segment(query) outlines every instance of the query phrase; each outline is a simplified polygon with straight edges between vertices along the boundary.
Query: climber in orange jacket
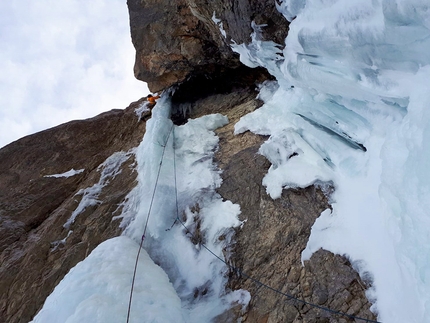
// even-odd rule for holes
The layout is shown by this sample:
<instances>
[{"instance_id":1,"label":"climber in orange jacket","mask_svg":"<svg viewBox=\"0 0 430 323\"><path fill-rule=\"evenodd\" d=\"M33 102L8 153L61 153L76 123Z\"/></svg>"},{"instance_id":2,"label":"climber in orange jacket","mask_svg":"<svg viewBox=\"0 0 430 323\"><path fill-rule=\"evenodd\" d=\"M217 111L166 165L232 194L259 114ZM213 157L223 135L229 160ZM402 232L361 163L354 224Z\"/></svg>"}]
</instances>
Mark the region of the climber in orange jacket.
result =
<instances>
[{"instance_id":1,"label":"climber in orange jacket","mask_svg":"<svg viewBox=\"0 0 430 323\"><path fill-rule=\"evenodd\" d=\"M160 96L156 95L158 96L154 96L150 94L147 96L147 100L150 104L154 104L155 106L156 100L160 98Z\"/></svg>"}]
</instances>

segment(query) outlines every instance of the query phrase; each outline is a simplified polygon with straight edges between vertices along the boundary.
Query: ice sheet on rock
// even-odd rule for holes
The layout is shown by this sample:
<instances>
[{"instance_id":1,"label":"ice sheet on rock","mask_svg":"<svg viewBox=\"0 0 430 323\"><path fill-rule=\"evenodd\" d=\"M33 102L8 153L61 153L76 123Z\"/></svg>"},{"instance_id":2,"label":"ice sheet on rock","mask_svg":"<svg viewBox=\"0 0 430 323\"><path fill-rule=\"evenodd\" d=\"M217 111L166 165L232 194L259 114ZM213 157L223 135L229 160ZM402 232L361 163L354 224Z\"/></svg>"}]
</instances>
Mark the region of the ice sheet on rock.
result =
<instances>
[{"instance_id":1,"label":"ice sheet on rock","mask_svg":"<svg viewBox=\"0 0 430 323\"><path fill-rule=\"evenodd\" d=\"M236 52L240 55L240 59L242 63L249 67L254 68L258 66L263 66L267 68L267 70L275 76L280 76L279 71L279 66L283 61L281 45L271 41L266 41L262 39L262 28L266 27L266 25L258 25L254 22L252 22L251 26L254 32L251 35L252 42L249 44L238 44L233 41L231 45L232 50Z\"/></svg>"},{"instance_id":2,"label":"ice sheet on rock","mask_svg":"<svg viewBox=\"0 0 430 323\"><path fill-rule=\"evenodd\" d=\"M85 171L85 169L74 170L73 167L72 169L66 172L59 174L46 175L43 177L51 177L58 178L65 177L67 178L81 173Z\"/></svg>"},{"instance_id":3,"label":"ice sheet on rock","mask_svg":"<svg viewBox=\"0 0 430 323\"><path fill-rule=\"evenodd\" d=\"M92 186L84 189L79 190L75 195L82 195L81 201L70 217L63 226L68 230L75 220L78 215L85 211L88 207L100 204L101 202L98 198L104 187L121 172L121 167L123 163L129 159L132 154L134 154L134 149L127 152L117 152L112 155L105 160L102 164L98 166L97 171L101 173L100 178L98 182Z\"/></svg>"},{"instance_id":4,"label":"ice sheet on rock","mask_svg":"<svg viewBox=\"0 0 430 323\"><path fill-rule=\"evenodd\" d=\"M225 38L227 37L226 33L224 29L222 21L220 19L216 18L216 15L215 10L213 13L212 20L218 27L222 36Z\"/></svg>"},{"instance_id":5,"label":"ice sheet on rock","mask_svg":"<svg viewBox=\"0 0 430 323\"><path fill-rule=\"evenodd\" d=\"M224 260L223 250L230 242L234 227L242 225L237 217L240 212L239 206L224 200L214 191L221 183L220 172L212 161L219 140L213 131L227 123L229 119L219 114L210 115L189 121L183 126L174 126L168 118L171 104L168 98L162 97L152 111L152 117L147 123L147 131L137 151L138 173L139 185L128 195L128 203L124 206L122 226L126 227L125 234L139 241L146 225L145 247L150 255L167 273L181 299L185 320L189 322L209 322L235 304L246 306L249 300L249 293L242 290L231 292L225 290L227 266L202 247L202 242L219 257ZM188 228L189 232L176 220L178 210L180 218ZM178 209L176 203L175 177L174 165L176 168Z\"/></svg>"},{"instance_id":6,"label":"ice sheet on rock","mask_svg":"<svg viewBox=\"0 0 430 323\"><path fill-rule=\"evenodd\" d=\"M333 176L331 169L323 159L297 132L287 129L284 133L273 136L261 146L259 152L267 158L272 164L267 174L263 179L263 183L267 188L267 193L273 198L279 198L284 188L306 187L318 182L328 182L332 180Z\"/></svg>"},{"instance_id":7,"label":"ice sheet on rock","mask_svg":"<svg viewBox=\"0 0 430 323\"><path fill-rule=\"evenodd\" d=\"M275 2L276 7L284 16L290 22L297 17L297 16L305 6L306 2L306 0L281 0Z\"/></svg>"},{"instance_id":8,"label":"ice sheet on rock","mask_svg":"<svg viewBox=\"0 0 430 323\"><path fill-rule=\"evenodd\" d=\"M137 116L139 121L140 120L141 120L143 112L144 113L150 111L150 103L148 101L144 101L135 109L135 113Z\"/></svg>"},{"instance_id":9,"label":"ice sheet on rock","mask_svg":"<svg viewBox=\"0 0 430 323\"><path fill-rule=\"evenodd\" d=\"M373 308L381 322L412 322L427 323L430 316L430 237L426 231L430 224L430 180L429 163L430 121L428 88L427 84L430 77L430 12L427 1L361 1L284 0L277 3L277 7L291 23L283 54L285 59L282 63L268 62L276 53L275 49L256 50L259 43L253 39L253 45L238 45L243 63L263 66L277 78L277 85L266 83L260 92L265 104L259 109L241 119L234 127L237 134L248 130L271 137L259 150L273 163L263 182L273 197L278 197L284 186L305 185L317 177L332 180L336 190L331 197L333 210L324 212L314 224L307 248L303 251L303 261L321 247L348 256L361 275L372 278L372 289L366 293L374 303ZM293 134L304 141L292 140ZM310 155L302 147L309 147Z\"/></svg>"},{"instance_id":10,"label":"ice sheet on rock","mask_svg":"<svg viewBox=\"0 0 430 323\"><path fill-rule=\"evenodd\" d=\"M73 268L68 273L47 299L41 311L37 314L31 323L61 322L68 323L97 322L114 323L126 321L134 266L139 245L128 237L122 236L105 241L92 251L88 257ZM136 277L133 295L133 304L130 314L130 322L185 322L182 316L181 303L164 271L151 260L146 251L142 250L140 254L138 265L139 273Z\"/></svg>"},{"instance_id":11,"label":"ice sheet on rock","mask_svg":"<svg viewBox=\"0 0 430 323\"><path fill-rule=\"evenodd\" d=\"M66 237L60 240L55 241L51 242L51 252L55 251L56 250L61 246L65 245L67 238L74 232L71 230L69 230Z\"/></svg>"}]
</instances>

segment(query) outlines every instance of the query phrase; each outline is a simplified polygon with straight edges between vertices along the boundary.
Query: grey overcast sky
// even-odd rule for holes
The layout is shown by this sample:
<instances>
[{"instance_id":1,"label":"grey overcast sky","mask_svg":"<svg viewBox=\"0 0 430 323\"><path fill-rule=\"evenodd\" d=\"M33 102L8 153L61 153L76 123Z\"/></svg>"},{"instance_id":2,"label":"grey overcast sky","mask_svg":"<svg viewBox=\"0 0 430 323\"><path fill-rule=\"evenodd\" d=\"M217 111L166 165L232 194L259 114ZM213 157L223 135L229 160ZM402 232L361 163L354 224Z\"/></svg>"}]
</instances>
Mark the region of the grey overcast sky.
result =
<instances>
[{"instance_id":1,"label":"grey overcast sky","mask_svg":"<svg viewBox=\"0 0 430 323\"><path fill-rule=\"evenodd\" d=\"M131 42L126 0L9 0L0 2L0 147L29 134L72 120L84 119L115 108L125 108L130 103L149 93L146 84L135 79L133 73L133 68L135 52Z\"/></svg>"}]
</instances>

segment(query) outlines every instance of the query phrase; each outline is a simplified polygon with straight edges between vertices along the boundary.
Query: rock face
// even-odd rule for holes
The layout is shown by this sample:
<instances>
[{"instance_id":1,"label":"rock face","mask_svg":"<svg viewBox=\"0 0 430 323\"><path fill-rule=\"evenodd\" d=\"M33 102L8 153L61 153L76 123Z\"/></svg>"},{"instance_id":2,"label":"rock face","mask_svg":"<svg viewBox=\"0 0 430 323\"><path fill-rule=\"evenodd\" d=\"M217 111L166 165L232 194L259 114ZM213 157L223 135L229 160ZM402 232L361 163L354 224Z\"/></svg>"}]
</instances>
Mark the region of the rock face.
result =
<instances>
[{"instance_id":1,"label":"rock face","mask_svg":"<svg viewBox=\"0 0 430 323\"><path fill-rule=\"evenodd\" d=\"M350 318L322 310L291 299L280 292L323 307L368 319L374 319L365 292L369 282L362 281L346 258L321 250L302 265L300 256L307 243L312 225L321 212L330 206L326 200L331 187L310 187L298 190L285 190L279 199L272 200L266 193L261 180L271 164L257 152L265 138L247 132L234 137L233 127L240 117L259 108L261 102L256 99L255 84L271 77L263 69L250 69L242 66L230 47L231 42L241 43L250 41L251 23L266 24L264 38L282 44L288 30L288 24L276 10L274 0L176 0L128 0L132 40L136 48L135 74L137 78L148 82L152 92L175 86L172 119L178 124L209 113L221 113L228 116L229 123L216 131L220 139L216 160L222 171L223 183L218 192L222 197L240 205L244 226L236 231L235 244L225 253L230 264L242 271L230 270L227 289L247 289L252 297L245 314L234 308L218 317L217 322L301 322L352 322ZM138 145L145 131L145 121L139 121L134 111L142 101L137 101L124 110L113 110L88 120L71 122L21 139L0 149L0 322L28 322L40 309L45 299L68 271L103 241L120 234L119 221L113 218L121 213L121 204L135 184L136 174L131 166L134 161L132 149ZM62 174L72 169L84 171L69 177L45 177L54 174ZM92 203L84 204L88 192L92 192ZM224 37L214 16L223 23ZM101 189L94 195L93 184L100 184ZM279 292L263 287L262 282ZM109 173L110 165L117 171Z\"/></svg>"},{"instance_id":2,"label":"rock face","mask_svg":"<svg viewBox=\"0 0 430 323\"><path fill-rule=\"evenodd\" d=\"M45 299L68 271L78 262L85 258L99 243L121 233L118 220L112 219L122 211L119 205L134 186L136 175L130 167L134 156L123 153L138 145L145 130L145 122L139 122L133 110L139 103L134 103L126 111L114 110L89 120L72 122L22 139L0 150L0 206L1 254L0 281L1 305L0 322L28 322L41 307ZM300 256L309 236L311 227L321 211L329 207L326 197L320 188L311 187L301 190L286 190L278 200L272 200L266 193L261 180L271 164L257 152L265 138L249 133L233 136L233 127L240 117L258 108L261 104L255 97L257 93L246 86L229 93L211 95L188 104L188 115L193 118L212 113L221 113L228 116L230 123L216 131L220 139L216 160L222 171L223 183L218 192L223 197L241 205L241 219L246 221L242 228L237 230L235 238L236 242L226 254L229 262L246 274L278 290L311 303L365 318L374 319L365 296L366 282L362 281L346 258L321 250L302 266ZM235 322L240 318L245 322L349 322L348 318L340 316L293 301L232 270L229 275L228 289L247 289L251 295L251 301L245 314L234 308L218 318L217 322ZM99 203L88 207L79 214L68 229L63 226L79 206L83 196L79 191L91 187L103 177L103 165L120 151L123 161L116 164L121 173L109 178L109 184L102 189L98 197ZM86 170L71 177L45 177L45 175L60 174L73 168ZM185 122L178 117L177 122Z\"/></svg>"},{"instance_id":3,"label":"rock face","mask_svg":"<svg viewBox=\"0 0 430 323\"><path fill-rule=\"evenodd\" d=\"M229 277L229 289L247 289L251 294L251 301L247 312L243 314L232 312L220 317L219 322L233 322L241 316L242 322L282 323L291 322L355 322L346 316L338 315L290 299L251 280L255 279L281 292L311 303L355 316L375 321L375 315L369 311L371 305L364 294L369 282L364 282L354 270L347 259L321 249L302 265L301 260L301 252L306 246L312 225L322 211L330 207L326 195L330 193L330 187L320 188L312 186L305 189L285 190L279 199L272 200L262 185L262 180L271 164L257 152L265 138L247 132L236 136L233 135L234 124L245 114L253 111L261 104L250 91L246 90L223 95L211 96L196 102L191 109L191 116L196 117L209 113L218 112L228 116L230 123L216 131L220 139L217 161L223 172L223 182L218 192L223 197L241 206L241 220L246 220L242 228L237 230L235 237L236 243L232 248L230 262L232 267L240 269L245 275L240 274L232 270Z\"/></svg>"},{"instance_id":4,"label":"rock face","mask_svg":"<svg viewBox=\"0 0 430 323\"><path fill-rule=\"evenodd\" d=\"M134 72L137 79L147 82L151 91L156 92L177 84L197 78L199 83L206 78L220 77L225 74L233 74L229 70L234 70L241 65L237 55L231 50L230 45L233 41L238 44L250 42L251 22L268 25L264 29L264 37L282 45L288 30L288 23L276 9L274 0L214 0L210 1L196 0L128 0L132 41L136 49L136 58ZM221 21L227 37L223 36L219 25L213 20L214 16Z\"/></svg>"},{"instance_id":5,"label":"rock face","mask_svg":"<svg viewBox=\"0 0 430 323\"><path fill-rule=\"evenodd\" d=\"M1 149L0 156L0 322L28 322L40 308L55 286L74 265L85 258L99 243L120 233L119 221L112 221L112 217L121 211L118 205L134 185L136 175L129 166L133 161L133 156L124 156L122 165L118 165L121 172L102 189L98 197L100 202L87 208L77 216L75 221L67 230L63 226L78 206L83 197L79 190L88 188L99 182L104 168L99 165L116 152L127 151L138 145L145 131L145 122L138 123L138 118L134 112L137 102L125 110L112 110L89 120L71 122L21 139ZM48 175L64 173L72 169L78 170L85 169L82 173L69 177L44 177Z\"/></svg>"}]
</instances>

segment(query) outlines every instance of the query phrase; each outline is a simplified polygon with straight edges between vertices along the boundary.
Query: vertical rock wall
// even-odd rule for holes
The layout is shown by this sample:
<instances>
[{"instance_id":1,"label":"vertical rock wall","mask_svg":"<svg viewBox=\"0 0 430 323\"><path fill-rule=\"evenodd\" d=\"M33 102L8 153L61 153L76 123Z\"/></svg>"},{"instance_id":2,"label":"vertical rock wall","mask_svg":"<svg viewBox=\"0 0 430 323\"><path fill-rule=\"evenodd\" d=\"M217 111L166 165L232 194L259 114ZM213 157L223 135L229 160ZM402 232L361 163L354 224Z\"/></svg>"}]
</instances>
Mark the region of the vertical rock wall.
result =
<instances>
[{"instance_id":1,"label":"vertical rock wall","mask_svg":"<svg viewBox=\"0 0 430 323\"><path fill-rule=\"evenodd\" d=\"M248 43L252 32L251 22L268 25L264 30L264 35L269 40L274 40L282 45L288 30L288 23L276 9L275 2L271 0L214 0L210 1L198 0L128 0L132 41L136 50L136 58L134 72L137 79L147 82L151 91L155 92L183 82L191 78L202 75L208 78L221 74L230 69L235 69L241 65L237 55L231 50L230 45L233 41L237 43ZM223 36L218 25L212 19L214 15L221 20L227 37Z\"/></svg>"}]
</instances>

